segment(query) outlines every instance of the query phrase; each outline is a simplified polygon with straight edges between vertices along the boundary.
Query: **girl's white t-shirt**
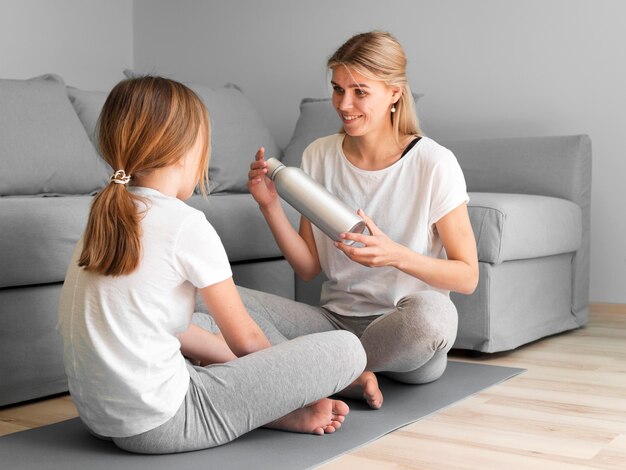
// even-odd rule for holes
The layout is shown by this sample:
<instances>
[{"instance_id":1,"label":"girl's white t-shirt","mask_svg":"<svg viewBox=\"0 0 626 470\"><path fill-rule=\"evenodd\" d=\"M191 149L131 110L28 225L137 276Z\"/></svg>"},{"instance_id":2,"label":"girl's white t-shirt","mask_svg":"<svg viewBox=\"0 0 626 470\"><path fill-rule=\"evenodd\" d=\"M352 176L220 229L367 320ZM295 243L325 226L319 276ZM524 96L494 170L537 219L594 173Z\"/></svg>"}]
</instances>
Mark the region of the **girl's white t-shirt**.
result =
<instances>
[{"instance_id":1,"label":"girl's white t-shirt","mask_svg":"<svg viewBox=\"0 0 626 470\"><path fill-rule=\"evenodd\" d=\"M317 139L304 150L301 168L355 210L362 209L386 235L394 241L426 256L446 259L446 254L435 223L452 210L469 200L463 173L453 153L429 138L423 136L410 151L391 166L376 171L363 170L350 163L343 153L342 146L345 134L337 134ZM436 290L449 296L449 291L435 288L393 267L366 267L351 260L333 245L333 241L313 225L313 232L322 270L328 279L322 286L321 305L333 312L348 316L364 316L384 314L392 310L402 297L424 290Z\"/></svg>"},{"instance_id":2,"label":"girl's white t-shirt","mask_svg":"<svg viewBox=\"0 0 626 470\"><path fill-rule=\"evenodd\" d=\"M127 437L150 430L164 423L174 415L182 403L189 385L189 375L177 335L188 328L195 305L196 290L222 281L232 276L230 265L218 235L202 213L175 198L166 196L153 189L135 187L128 189L148 200L148 208L142 221L141 258L139 267L132 274L113 277L87 272L77 264L82 248L82 239L77 245L68 269L61 295L58 327L64 343L64 360L70 391L81 418L94 432L107 437Z\"/></svg>"}]
</instances>

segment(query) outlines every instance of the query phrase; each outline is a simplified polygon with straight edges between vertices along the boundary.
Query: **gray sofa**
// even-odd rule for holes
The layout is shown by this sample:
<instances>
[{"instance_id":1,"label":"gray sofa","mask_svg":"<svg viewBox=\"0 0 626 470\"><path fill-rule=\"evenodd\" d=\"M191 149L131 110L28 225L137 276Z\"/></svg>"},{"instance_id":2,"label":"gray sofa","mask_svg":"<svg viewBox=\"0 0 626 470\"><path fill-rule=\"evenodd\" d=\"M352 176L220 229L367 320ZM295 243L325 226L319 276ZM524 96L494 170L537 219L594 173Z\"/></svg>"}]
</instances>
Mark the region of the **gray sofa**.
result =
<instances>
[{"instance_id":1,"label":"gray sofa","mask_svg":"<svg viewBox=\"0 0 626 470\"><path fill-rule=\"evenodd\" d=\"M106 184L111 171L100 160L93 144L97 117L107 93L67 87L60 77L50 75L29 80L0 80L0 317L0 406L67 391L60 341L55 329L59 294L72 249L84 227L93 193ZM589 258L590 143L586 136L443 142L455 152L466 174L471 199L470 212L479 248L481 279L475 295L453 297L461 315L456 347L489 352L509 349L544 336L584 325L587 317ZM327 100L303 100L293 139L282 152L243 93L233 85L217 88L191 84L192 88L205 100L213 121L210 197L193 196L187 203L203 211L223 240L237 284L304 301L315 302L321 278L305 283L298 279L283 258L245 185L248 164L259 146L265 146L269 155L281 157L287 164L298 165L303 148L316 137L337 131L339 124ZM290 220L297 227L299 214L285 205Z\"/></svg>"}]
</instances>

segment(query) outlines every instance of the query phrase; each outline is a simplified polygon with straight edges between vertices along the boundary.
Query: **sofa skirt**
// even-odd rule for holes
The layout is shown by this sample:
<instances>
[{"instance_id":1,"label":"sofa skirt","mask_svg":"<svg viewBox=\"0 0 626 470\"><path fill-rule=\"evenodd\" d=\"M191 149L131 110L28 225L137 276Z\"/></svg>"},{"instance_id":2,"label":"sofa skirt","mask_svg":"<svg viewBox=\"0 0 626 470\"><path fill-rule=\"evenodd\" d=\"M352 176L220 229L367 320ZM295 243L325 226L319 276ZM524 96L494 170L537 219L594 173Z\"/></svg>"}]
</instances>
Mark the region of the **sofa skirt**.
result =
<instances>
[{"instance_id":1,"label":"sofa skirt","mask_svg":"<svg viewBox=\"0 0 626 470\"><path fill-rule=\"evenodd\" d=\"M0 289L0 406L64 392L68 390L62 357L62 341L56 329L58 314L58 307L62 283Z\"/></svg>"},{"instance_id":2,"label":"sofa skirt","mask_svg":"<svg viewBox=\"0 0 626 470\"><path fill-rule=\"evenodd\" d=\"M496 265L480 262L480 280L477 290L470 296L450 293L459 313L459 327L455 348L487 352L493 352L509 350L544 337L582 326L578 317L572 313L572 253L525 260L509 261Z\"/></svg>"}]
</instances>

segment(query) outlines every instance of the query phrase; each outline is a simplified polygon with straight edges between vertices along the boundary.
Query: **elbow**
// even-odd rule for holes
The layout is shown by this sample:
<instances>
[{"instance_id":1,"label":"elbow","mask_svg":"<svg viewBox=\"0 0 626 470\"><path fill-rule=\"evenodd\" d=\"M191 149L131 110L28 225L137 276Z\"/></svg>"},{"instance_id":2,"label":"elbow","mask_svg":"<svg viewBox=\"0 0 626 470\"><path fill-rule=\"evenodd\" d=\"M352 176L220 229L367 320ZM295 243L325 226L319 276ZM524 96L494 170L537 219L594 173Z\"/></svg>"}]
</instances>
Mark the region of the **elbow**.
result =
<instances>
[{"instance_id":1,"label":"elbow","mask_svg":"<svg viewBox=\"0 0 626 470\"><path fill-rule=\"evenodd\" d=\"M245 339L233 349L234 354L238 357L242 357L259 351L267 348L271 346L271 345L266 337L260 330L257 334L254 334L249 337Z\"/></svg>"},{"instance_id":2,"label":"elbow","mask_svg":"<svg viewBox=\"0 0 626 470\"><path fill-rule=\"evenodd\" d=\"M306 282L308 282L314 279L320 273L321 269L321 268L317 267L317 269L300 270L296 271L296 273L300 279L301 279Z\"/></svg>"},{"instance_id":3,"label":"elbow","mask_svg":"<svg viewBox=\"0 0 626 470\"><path fill-rule=\"evenodd\" d=\"M298 278L299 276L303 281L308 282L315 278L316 275L311 273L298 273Z\"/></svg>"},{"instance_id":4,"label":"elbow","mask_svg":"<svg viewBox=\"0 0 626 470\"><path fill-rule=\"evenodd\" d=\"M470 295L474 293L476 289L477 285L477 283L475 283L470 285L464 286L456 291L459 293L465 295Z\"/></svg>"},{"instance_id":5,"label":"elbow","mask_svg":"<svg viewBox=\"0 0 626 470\"><path fill-rule=\"evenodd\" d=\"M457 292L464 295L470 295L474 293L478 285L479 279L479 274L477 266L471 273L458 288L456 291Z\"/></svg>"}]
</instances>

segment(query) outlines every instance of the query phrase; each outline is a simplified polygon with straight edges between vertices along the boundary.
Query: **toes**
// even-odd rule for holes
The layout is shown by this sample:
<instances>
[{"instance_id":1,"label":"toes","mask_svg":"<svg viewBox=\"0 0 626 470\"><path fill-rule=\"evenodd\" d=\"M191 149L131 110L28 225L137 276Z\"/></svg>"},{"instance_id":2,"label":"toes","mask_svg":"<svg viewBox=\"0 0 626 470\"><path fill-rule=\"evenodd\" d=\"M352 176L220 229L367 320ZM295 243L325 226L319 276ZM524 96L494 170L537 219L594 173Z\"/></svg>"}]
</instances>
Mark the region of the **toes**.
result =
<instances>
[{"instance_id":1,"label":"toes","mask_svg":"<svg viewBox=\"0 0 626 470\"><path fill-rule=\"evenodd\" d=\"M330 425L331 426L336 430L340 428L342 424L341 422L337 421L332 421Z\"/></svg>"},{"instance_id":2,"label":"toes","mask_svg":"<svg viewBox=\"0 0 626 470\"><path fill-rule=\"evenodd\" d=\"M334 400L333 402L333 406L332 411L334 415L347 415L349 412L349 407L345 402L338 400Z\"/></svg>"}]
</instances>

